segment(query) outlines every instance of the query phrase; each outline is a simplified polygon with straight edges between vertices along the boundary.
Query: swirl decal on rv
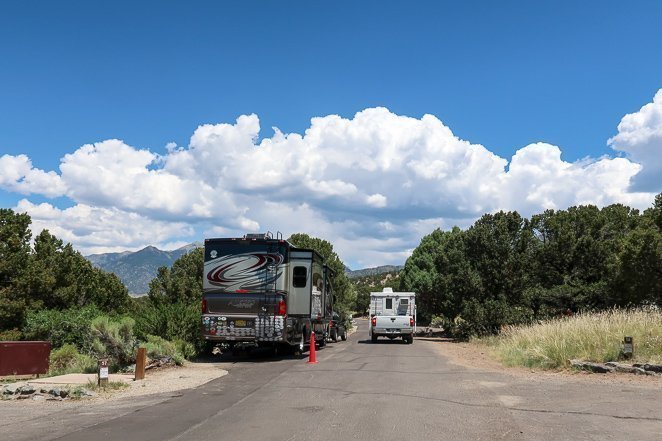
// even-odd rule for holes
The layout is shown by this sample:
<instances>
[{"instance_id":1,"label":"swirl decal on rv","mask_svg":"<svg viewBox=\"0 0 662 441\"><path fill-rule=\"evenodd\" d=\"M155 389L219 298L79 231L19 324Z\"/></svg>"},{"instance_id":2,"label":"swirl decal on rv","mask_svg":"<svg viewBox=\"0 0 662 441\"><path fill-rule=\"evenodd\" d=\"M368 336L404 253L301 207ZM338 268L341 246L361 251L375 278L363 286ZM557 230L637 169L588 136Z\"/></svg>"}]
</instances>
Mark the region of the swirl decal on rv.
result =
<instances>
[{"instance_id":1,"label":"swirl decal on rv","mask_svg":"<svg viewBox=\"0 0 662 441\"><path fill-rule=\"evenodd\" d=\"M278 267L284 260L282 255L278 254L256 253L246 253L223 256L205 263L206 280L212 285L223 289L227 291L238 291L242 290L251 291L262 291L275 282L283 272L278 271ZM269 266L276 266L276 271L268 271Z\"/></svg>"}]
</instances>

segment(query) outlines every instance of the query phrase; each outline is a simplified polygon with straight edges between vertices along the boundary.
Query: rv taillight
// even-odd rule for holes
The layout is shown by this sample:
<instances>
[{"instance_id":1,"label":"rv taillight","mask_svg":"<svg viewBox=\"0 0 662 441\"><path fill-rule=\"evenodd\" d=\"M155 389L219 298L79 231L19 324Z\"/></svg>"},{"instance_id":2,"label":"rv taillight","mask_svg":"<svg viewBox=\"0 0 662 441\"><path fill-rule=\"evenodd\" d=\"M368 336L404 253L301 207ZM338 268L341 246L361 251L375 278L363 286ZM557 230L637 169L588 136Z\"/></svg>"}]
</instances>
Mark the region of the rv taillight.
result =
<instances>
[{"instance_id":1,"label":"rv taillight","mask_svg":"<svg viewBox=\"0 0 662 441\"><path fill-rule=\"evenodd\" d=\"M285 316L287 313L286 303L284 299L280 299L278 302L277 309L277 315Z\"/></svg>"},{"instance_id":2,"label":"rv taillight","mask_svg":"<svg viewBox=\"0 0 662 441\"><path fill-rule=\"evenodd\" d=\"M371 323L374 328L376 325L376 319L377 321L376 317L372 317Z\"/></svg>"},{"instance_id":3,"label":"rv taillight","mask_svg":"<svg viewBox=\"0 0 662 441\"><path fill-rule=\"evenodd\" d=\"M207 313L207 304L206 299L203 298L202 301L202 312L203 314Z\"/></svg>"},{"instance_id":4,"label":"rv taillight","mask_svg":"<svg viewBox=\"0 0 662 441\"><path fill-rule=\"evenodd\" d=\"M330 320L329 325L331 327L333 327L333 320Z\"/></svg>"},{"instance_id":5,"label":"rv taillight","mask_svg":"<svg viewBox=\"0 0 662 441\"><path fill-rule=\"evenodd\" d=\"M414 320L411 316L410 319L410 327L414 327Z\"/></svg>"}]
</instances>

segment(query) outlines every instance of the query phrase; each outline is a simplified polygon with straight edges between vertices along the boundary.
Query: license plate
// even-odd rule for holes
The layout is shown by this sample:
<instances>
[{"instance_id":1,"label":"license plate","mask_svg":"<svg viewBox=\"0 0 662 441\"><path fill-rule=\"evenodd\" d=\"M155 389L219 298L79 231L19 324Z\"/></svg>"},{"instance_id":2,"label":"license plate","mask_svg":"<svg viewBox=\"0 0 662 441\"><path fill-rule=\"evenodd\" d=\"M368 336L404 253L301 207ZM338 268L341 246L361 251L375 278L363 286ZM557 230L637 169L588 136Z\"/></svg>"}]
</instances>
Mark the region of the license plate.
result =
<instances>
[{"instance_id":1,"label":"license plate","mask_svg":"<svg viewBox=\"0 0 662 441\"><path fill-rule=\"evenodd\" d=\"M245 327L246 325L246 321L244 320L236 320L235 322L235 326L238 327Z\"/></svg>"}]
</instances>

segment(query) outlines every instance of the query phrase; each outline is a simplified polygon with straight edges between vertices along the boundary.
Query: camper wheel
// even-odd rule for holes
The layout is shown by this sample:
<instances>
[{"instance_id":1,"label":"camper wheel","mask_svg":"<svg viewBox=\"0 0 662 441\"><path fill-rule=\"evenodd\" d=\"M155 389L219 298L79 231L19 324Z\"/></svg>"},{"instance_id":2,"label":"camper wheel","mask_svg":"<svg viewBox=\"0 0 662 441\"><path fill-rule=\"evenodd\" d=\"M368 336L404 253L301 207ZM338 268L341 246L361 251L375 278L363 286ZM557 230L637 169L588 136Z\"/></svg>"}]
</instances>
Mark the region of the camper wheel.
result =
<instances>
[{"instance_id":1,"label":"camper wheel","mask_svg":"<svg viewBox=\"0 0 662 441\"><path fill-rule=\"evenodd\" d=\"M342 341L346 341L347 339L347 332L345 329L341 335L341 339Z\"/></svg>"},{"instance_id":2,"label":"camper wheel","mask_svg":"<svg viewBox=\"0 0 662 441\"><path fill-rule=\"evenodd\" d=\"M377 337L378 339L377 335L373 334L372 333L371 340L373 343L377 342Z\"/></svg>"}]
</instances>

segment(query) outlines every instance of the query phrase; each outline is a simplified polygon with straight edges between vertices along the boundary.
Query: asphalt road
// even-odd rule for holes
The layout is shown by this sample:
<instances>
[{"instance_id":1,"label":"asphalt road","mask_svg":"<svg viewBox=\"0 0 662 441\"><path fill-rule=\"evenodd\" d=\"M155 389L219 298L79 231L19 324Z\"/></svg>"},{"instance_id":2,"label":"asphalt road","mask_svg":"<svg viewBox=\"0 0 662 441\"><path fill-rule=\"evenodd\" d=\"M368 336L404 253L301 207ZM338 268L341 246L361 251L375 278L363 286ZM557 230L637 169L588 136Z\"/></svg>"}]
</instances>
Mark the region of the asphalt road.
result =
<instances>
[{"instance_id":1,"label":"asphalt road","mask_svg":"<svg viewBox=\"0 0 662 441\"><path fill-rule=\"evenodd\" d=\"M138 440L142 441L191 440L548 440L662 440L662 385L605 384L544 376L538 379L465 368L451 363L439 350L439 343L417 339L412 345L386 340L370 344L364 320L347 342L338 342L318 351L318 365L306 365L306 358L287 357L275 358L265 356L225 358L222 366L229 374L202 387L175 394L146 397L106 407L101 403L66 408L42 417L1 426L0 440Z\"/></svg>"}]
</instances>

